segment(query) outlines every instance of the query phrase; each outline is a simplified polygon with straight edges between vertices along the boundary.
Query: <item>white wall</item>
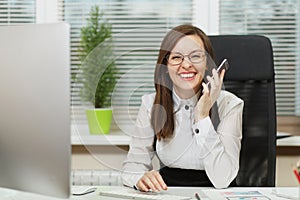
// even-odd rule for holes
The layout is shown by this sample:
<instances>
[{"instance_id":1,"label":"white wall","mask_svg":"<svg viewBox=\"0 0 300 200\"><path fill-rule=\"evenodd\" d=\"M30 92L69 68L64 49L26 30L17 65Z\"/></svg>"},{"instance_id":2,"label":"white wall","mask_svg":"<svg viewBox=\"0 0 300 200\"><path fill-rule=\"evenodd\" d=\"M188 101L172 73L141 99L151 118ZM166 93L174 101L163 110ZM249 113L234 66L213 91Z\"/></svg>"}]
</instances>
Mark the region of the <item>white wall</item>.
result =
<instances>
[{"instance_id":1,"label":"white wall","mask_svg":"<svg viewBox=\"0 0 300 200\"><path fill-rule=\"evenodd\" d=\"M36 22L39 23L49 23L58 22L58 0L36 0Z\"/></svg>"},{"instance_id":2,"label":"white wall","mask_svg":"<svg viewBox=\"0 0 300 200\"><path fill-rule=\"evenodd\" d=\"M219 28L218 30L219 24L219 0L194 0L193 4L193 17L194 21L192 23L197 26L205 32L206 34L211 35L217 35L219 32Z\"/></svg>"}]
</instances>

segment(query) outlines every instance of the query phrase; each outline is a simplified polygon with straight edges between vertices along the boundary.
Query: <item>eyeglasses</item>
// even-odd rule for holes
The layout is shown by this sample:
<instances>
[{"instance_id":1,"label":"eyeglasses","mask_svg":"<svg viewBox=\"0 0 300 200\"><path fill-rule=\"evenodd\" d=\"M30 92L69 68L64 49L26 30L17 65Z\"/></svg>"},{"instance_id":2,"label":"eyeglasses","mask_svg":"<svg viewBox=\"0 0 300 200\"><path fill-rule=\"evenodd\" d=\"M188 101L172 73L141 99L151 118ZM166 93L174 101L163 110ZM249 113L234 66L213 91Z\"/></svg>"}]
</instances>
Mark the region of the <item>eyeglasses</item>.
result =
<instances>
[{"instance_id":1,"label":"eyeglasses","mask_svg":"<svg viewBox=\"0 0 300 200\"><path fill-rule=\"evenodd\" d=\"M201 50L196 50L187 55L183 55L180 53L176 52L172 53L172 52L167 56L167 60L169 64L174 65L178 65L182 63L185 57L188 57L189 61L194 64L198 64L205 60L206 56L205 52Z\"/></svg>"}]
</instances>

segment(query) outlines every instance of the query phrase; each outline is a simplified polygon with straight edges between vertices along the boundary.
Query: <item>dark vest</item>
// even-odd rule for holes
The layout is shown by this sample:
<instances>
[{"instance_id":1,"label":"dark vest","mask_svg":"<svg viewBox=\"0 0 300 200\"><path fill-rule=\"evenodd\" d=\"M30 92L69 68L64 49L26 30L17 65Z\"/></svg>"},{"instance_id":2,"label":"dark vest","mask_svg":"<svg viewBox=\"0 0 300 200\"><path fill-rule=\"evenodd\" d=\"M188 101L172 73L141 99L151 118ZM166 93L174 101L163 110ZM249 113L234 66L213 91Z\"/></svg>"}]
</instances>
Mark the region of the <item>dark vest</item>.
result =
<instances>
[{"instance_id":1,"label":"dark vest","mask_svg":"<svg viewBox=\"0 0 300 200\"><path fill-rule=\"evenodd\" d=\"M171 186L192 187L190 186L199 187L209 187L213 186L208 177L206 174L205 170L184 169L178 168L172 168L165 166L160 160L160 168L159 172L167 186ZM153 148L156 152L156 143L157 139L155 135L153 144ZM157 157L159 158L158 154Z\"/></svg>"}]
</instances>

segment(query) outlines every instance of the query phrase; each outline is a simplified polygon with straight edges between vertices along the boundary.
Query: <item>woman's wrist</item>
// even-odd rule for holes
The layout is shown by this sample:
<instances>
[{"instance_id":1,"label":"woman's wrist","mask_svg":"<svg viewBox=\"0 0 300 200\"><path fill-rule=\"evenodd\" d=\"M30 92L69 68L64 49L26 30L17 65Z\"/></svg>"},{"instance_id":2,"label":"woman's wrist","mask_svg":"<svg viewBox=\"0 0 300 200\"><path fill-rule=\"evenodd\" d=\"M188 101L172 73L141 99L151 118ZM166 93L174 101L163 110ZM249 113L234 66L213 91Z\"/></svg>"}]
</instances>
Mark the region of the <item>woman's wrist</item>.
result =
<instances>
[{"instance_id":1,"label":"woman's wrist","mask_svg":"<svg viewBox=\"0 0 300 200\"><path fill-rule=\"evenodd\" d=\"M197 121L204 119L209 116L209 113L205 114L206 113L198 113L196 114L195 112L195 118L194 116L195 122L199 122Z\"/></svg>"},{"instance_id":2,"label":"woman's wrist","mask_svg":"<svg viewBox=\"0 0 300 200\"><path fill-rule=\"evenodd\" d=\"M202 113L204 114L200 114L199 118L200 120L205 118L209 116L209 113Z\"/></svg>"}]
</instances>

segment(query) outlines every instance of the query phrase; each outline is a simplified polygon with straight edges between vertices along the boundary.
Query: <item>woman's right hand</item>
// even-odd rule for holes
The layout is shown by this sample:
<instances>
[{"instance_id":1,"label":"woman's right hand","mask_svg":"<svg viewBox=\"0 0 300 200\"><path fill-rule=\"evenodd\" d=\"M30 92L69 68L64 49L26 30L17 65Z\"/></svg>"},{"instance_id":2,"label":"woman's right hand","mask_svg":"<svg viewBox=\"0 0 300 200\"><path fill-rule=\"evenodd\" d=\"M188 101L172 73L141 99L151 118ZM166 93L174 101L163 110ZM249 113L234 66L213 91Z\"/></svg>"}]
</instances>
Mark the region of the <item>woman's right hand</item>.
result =
<instances>
[{"instance_id":1,"label":"woman's right hand","mask_svg":"<svg viewBox=\"0 0 300 200\"><path fill-rule=\"evenodd\" d=\"M222 87L224 77L225 73L225 70L223 69L220 74L214 69L212 70L213 76L211 77L207 77L208 80L211 85L211 89L209 90L208 86L204 82L202 83L203 89L203 94L200 98L196 105L194 113L194 117L196 122L201 119L203 119L208 116L211 109L213 105L217 100L220 94Z\"/></svg>"},{"instance_id":2,"label":"woman's right hand","mask_svg":"<svg viewBox=\"0 0 300 200\"><path fill-rule=\"evenodd\" d=\"M145 173L140 179L137 183L136 186L137 186L139 190L147 192L150 190L151 190L154 192L160 191L163 190L167 190L167 186L163 180L161 176L158 171L153 170L152 171L146 172Z\"/></svg>"}]
</instances>

